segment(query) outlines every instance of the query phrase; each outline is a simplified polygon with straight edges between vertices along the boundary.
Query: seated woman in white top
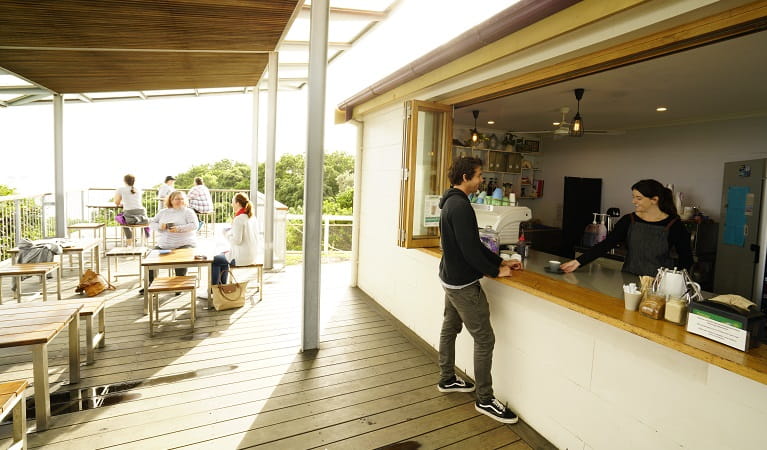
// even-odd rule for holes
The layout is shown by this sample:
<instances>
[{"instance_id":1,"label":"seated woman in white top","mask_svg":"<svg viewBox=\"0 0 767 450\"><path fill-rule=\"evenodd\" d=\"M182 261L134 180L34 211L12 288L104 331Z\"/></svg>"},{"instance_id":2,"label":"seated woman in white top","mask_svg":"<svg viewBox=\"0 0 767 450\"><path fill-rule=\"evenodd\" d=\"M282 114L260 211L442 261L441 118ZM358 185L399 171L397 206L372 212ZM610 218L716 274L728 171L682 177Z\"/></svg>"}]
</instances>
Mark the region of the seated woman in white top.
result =
<instances>
[{"instance_id":1,"label":"seated woman in white top","mask_svg":"<svg viewBox=\"0 0 767 450\"><path fill-rule=\"evenodd\" d=\"M122 214L125 219L127 224L142 224L147 223L148 219L145 208L142 203L142 191L134 187L136 177L128 173L124 178L125 185L116 190L114 196L114 201L117 206L123 206ZM123 231L127 239L132 239L132 234L131 229L123 227Z\"/></svg>"},{"instance_id":2,"label":"seated woman in white top","mask_svg":"<svg viewBox=\"0 0 767 450\"><path fill-rule=\"evenodd\" d=\"M179 191L173 191L166 199L166 208L159 211L155 217L150 220L150 225L157 233L157 249L172 249L196 247L196 231L198 223L197 216L191 208L186 207L186 200L183 193ZM183 276L188 272L186 268L175 269L176 276ZM155 271L151 270L149 276L150 284L155 276ZM143 294L143 289L139 292Z\"/></svg>"},{"instance_id":3,"label":"seated woman in white top","mask_svg":"<svg viewBox=\"0 0 767 450\"><path fill-rule=\"evenodd\" d=\"M215 256L212 265L212 279L214 284L226 284L229 266L246 266L257 262L258 239L259 231L257 219L253 215L253 206L248 197L245 193L237 193L234 197L232 203L234 215L231 228L225 233L229 242L231 250Z\"/></svg>"}]
</instances>

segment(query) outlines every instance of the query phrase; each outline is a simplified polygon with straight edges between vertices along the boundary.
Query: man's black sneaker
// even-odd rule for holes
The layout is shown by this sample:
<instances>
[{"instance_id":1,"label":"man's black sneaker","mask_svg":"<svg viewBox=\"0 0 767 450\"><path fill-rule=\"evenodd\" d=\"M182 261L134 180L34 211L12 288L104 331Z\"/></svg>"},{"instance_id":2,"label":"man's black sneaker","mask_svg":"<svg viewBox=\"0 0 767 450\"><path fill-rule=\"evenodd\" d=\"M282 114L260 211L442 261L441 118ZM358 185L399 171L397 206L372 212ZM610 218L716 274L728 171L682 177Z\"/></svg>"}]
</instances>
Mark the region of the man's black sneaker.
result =
<instances>
[{"instance_id":1,"label":"man's black sneaker","mask_svg":"<svg viewBox=\"0 0 767 450\"><path fill-rule=\"evenodd\" d=\"M478 400L475 404L475 409L479 412L484 414L500 422L510 424L516 423L518 419L517 415L510 410L509 408L502 404L497 399L493 398L491 400L485 403Z\"/></svg>"},{"instance_id":2,"label":"man's black sneaker","mask_svg":"<svg viewBox=\"0 0 767 450\"><path fill-rule=\"evenodd\" d=\"M473 392L475 388L474 384L466 381L454 375L451 379L446 382L438 382L438 390L441 392Z\"/></svg>"}]
</instances>

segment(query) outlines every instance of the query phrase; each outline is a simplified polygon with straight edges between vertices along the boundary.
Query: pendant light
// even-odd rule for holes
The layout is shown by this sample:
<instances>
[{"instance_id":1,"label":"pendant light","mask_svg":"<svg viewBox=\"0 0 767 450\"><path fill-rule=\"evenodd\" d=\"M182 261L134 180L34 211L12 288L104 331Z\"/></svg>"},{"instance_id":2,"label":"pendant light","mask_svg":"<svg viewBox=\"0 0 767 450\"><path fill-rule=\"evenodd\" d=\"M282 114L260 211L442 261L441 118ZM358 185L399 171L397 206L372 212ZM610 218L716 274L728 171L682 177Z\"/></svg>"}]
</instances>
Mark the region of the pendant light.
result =
<instances>
[{"instance_id":1,"label":"pendant light","mask_svg":"<svg viewBox=\"0 0 767 450\"><path fill-rule=\"evenodd\" d=\"M570 125L569 132L569 136L575 137L579 137L583 136L584 132L583 123L582 119L579 113L579 105L584 93L584 88L579 88L574 90L575 96L577 100L577 111Z\"/></svg>"},{"instance_id":2,"label":"pendant light","mask_svg":"<svg viewBox=\"0 0 767 450\"><path fill-rule=\"evenodd\" d=\"M479 113L479 110L473 110L472 112L474 119L474 127L471 131L471 138L472 144L475 144L478 140L479 138L479 134L477 130L477 121Z\"/></svg>"}]
</instances>

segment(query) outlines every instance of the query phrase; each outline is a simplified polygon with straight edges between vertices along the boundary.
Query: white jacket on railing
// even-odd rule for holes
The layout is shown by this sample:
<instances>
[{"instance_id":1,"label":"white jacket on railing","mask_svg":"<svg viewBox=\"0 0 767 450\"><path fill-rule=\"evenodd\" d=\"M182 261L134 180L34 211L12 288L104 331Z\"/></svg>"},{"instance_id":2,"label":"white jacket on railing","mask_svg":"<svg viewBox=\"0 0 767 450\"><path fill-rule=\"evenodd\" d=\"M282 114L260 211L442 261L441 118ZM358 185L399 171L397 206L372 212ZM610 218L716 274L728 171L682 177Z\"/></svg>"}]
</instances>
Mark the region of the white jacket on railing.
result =
<instances>
[{"instance_id":1,"label":"white jacket on railing","mask_svg":"<svg viewBox=\"0 0 767 450\"><path fill-rule=\"evenodd\" d=\"M259 228L257 219L254 217L250 218L245 214L240 214L233 219L232 228L225 234L231 246L231 252L229 256L229 260L235 260L235 266L241 266L253 264L257 262Z\"/></svg>"}]
</instances>

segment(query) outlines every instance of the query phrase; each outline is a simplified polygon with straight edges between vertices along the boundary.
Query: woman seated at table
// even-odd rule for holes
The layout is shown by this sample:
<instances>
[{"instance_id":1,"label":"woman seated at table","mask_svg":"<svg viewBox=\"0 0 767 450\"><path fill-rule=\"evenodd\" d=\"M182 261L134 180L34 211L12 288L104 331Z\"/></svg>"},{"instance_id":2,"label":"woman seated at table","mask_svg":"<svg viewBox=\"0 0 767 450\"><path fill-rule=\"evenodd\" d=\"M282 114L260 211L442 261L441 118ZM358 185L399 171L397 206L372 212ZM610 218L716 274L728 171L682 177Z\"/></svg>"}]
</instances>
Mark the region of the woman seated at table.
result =
<instances>
[{"instance_id":1,"label":"woman seated at table","mask_svg":"<svg viewBox=\"0 0 767 450\"><path fill-rule=\"evenodd\" d=\"M166 199L165 209L160 210L155 217L150 220L150 225L157 233L157 249L174 249L196 247L196 233L198 222L197 216L191 208L186 207L186 200L183 193L179 191L173 191ZM177 276L186 275L187 268L178 268L174 270ZM155 277L155 270L149 270L149 282L151 283ZM143 295L143 288L139 293Z\"/></svg>"},{"instance_id":2,"label":"woman seated at table","mask_svg":"<svg viewBox=\"0 0 767 450\"><path fill-rule=\"evenodd\" d=\"M146 224L148 219L146 211L142 203L142 191L134 187L135 181L135 176L128 174L124 176L124 185L116 190L114 196L114 201L117 206L123 206L122 214L127 224ZM132 233L131 228L123 227L123 231L127 239L132 239Z\"/></svg>"},{"instance_id":3,"label":"woman seated at table","mask_svg":"<svg viewBox=\"0 0 767 450\"><path fill-rule=\"evenodd\" d=\"M256 263L259 228L257 220L253 215L253 206L248 197L245 193L237 193L234 197L232 203L234 215L231 228L226 231L226 237L230 245L230 250L215 256L212 265L212 280L214 284L226 284L229 266L245 266Z\"/></svg>"}]
</instances>

